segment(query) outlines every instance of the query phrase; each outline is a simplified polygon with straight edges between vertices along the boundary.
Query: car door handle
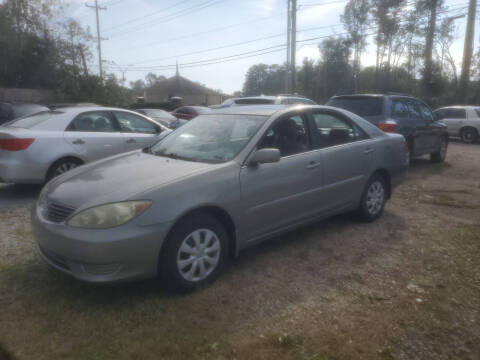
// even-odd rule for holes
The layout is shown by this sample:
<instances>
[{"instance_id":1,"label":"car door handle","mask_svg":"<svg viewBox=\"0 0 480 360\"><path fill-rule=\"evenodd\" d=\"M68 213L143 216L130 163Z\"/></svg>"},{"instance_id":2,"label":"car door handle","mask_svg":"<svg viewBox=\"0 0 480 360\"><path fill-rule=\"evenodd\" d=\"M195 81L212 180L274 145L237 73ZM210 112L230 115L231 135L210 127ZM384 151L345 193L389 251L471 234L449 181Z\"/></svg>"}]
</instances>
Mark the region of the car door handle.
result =
<instances>
[{"instance_id":1,"label":"car door handle","mask_svg":"<svg viewBox=\"0 0 480 360\"><path fill-rule=\"evenodd\" d=\"M321 165L321 163L319 162L312 161L305 167L308 169L312 169L317 167Z\"/></svg>"},{"instance_id":2,"label":"car door handle","mask_svg":"<svg viewBox=\"0 0 480 360\"><path fill-rule=\"evenodd\" d=\"M365 150L364 149L364 154L369 154L375 151L375 149L373 148L369 148Z\"/></svg>"},{"instance_id":3,"label":"car door handle","mask_svg":"<svg viewBox=\"0 0 480 360\"><path fill-rule=\"evenodd\" d=\"M86 142L80 139L76 139L76 140L71 143L78 145L76 144L83 144Z\"/></svg>"},{"instance_id":4,"label":"car door handle","mask_svg":"<svg viewBox=\"0 0 480 360\"><path fill-rule=\"evenodd\" d=\"M136 143L136 140L133 138L131 138L125 141L128 143Z\"/></svg>"}]
</instances>

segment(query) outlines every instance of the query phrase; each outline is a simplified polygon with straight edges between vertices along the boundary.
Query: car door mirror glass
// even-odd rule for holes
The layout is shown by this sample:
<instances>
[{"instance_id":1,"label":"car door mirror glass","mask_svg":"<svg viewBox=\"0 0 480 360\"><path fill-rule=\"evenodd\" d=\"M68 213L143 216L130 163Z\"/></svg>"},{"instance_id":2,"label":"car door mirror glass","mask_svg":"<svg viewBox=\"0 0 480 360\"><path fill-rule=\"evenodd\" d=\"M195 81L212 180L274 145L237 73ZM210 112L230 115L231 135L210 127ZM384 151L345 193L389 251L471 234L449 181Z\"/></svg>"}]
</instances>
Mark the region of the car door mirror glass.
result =
<instances>
[{"instance_id":1,"label":"car door mirror glass","mask_svg":"<svg viewBox=\"0 0 480 360\"><path fill-rule=\"evenodd\" d=\"M256 151L251 158L249 163L252 165L268 163L274 163L279 161L280 159L280 152L278 149L274 148L265 148Z\"/></svg>"}]
</instances>

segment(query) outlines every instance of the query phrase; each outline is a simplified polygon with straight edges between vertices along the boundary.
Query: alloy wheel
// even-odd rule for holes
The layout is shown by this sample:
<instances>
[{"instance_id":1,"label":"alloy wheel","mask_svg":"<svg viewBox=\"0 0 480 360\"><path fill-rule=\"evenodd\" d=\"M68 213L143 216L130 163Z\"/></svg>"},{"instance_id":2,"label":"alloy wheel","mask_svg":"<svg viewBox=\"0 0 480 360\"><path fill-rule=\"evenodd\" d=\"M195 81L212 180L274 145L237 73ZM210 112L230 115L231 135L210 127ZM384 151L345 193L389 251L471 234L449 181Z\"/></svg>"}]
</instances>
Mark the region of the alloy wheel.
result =
<instances>
[{"instance_id":1,"label":"alloy wheel","mask_svg":"<svg viewBox=\"0 0 480 360\"><path fill-rule=\"evenodd\" d=\"M379 181L373 181L370 185L367 191L366 206L367 210L370 215L374 216L380 212L383 206L384 201L385 197L385 190L383 184Z\"/></svg>"},{"instance_id":2,"label":"alloy wheel","mask_svg":"<svg viewBox=\"0 0 480 360\"><path fill-rule=\"evenodd\" d=\"M192 282L197 282L206 279L217 267L220 259L221 245L219 238L212 230L206 229L197 229L185 237L179 248L177 256L177 268L181 276L186 280Z\"/></svg>"},{"instance_id":3,"label":"alloy wheel","mask_svg":"<svg viewBox=\"0 0 480 360\"><path fill-rule=\"evenodd\" d=\"M71 162L64 162L58 166L55 170L53 174L54 177L58 176L77 167L78 165L77 163Z\"/></svg>"}]
</instances>

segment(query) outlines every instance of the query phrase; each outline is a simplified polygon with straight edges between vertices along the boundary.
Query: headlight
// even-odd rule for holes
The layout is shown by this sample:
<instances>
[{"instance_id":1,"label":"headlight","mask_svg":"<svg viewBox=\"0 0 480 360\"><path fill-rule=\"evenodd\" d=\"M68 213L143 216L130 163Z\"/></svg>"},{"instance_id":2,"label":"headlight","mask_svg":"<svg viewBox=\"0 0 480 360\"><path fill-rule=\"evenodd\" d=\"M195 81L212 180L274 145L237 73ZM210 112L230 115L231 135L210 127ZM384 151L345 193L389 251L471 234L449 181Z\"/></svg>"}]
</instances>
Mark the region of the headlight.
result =
<instances>
[{"instance_id":1,"label":"headlight","mask_svg":"<svg viewBox=\"0 0 480 360\"><path fill-rule=\"evenodd\" d=\"M68 225L75 227L97 229L101 229L113 227L121 225L131 220L139 215L149 207L151 203L150 201L125 201L127 202L112 203L98 206L87 209L75 215L68 221Z\"/></svg>"}]
</instances>

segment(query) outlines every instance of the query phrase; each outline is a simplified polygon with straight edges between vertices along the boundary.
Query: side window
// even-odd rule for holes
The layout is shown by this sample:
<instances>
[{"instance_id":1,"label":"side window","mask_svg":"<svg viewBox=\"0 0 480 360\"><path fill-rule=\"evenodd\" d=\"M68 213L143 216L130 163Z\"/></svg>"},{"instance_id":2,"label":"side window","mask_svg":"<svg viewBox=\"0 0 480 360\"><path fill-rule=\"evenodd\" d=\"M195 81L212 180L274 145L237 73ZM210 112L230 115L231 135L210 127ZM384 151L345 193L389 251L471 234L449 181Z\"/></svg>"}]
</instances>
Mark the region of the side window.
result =
<instances>
[{"instance_id":1,"label":"side window","mask_svg":"<svg viewBox=\"0 0 480 360\"><path fill-rule=\"evenodd\" d=\"M447 109L447 113L445 117L447 118L456 119L465 119L466 117L466 111L463 109Z\"/></svg>"},{"instance_id":2,"label":"side window","mask_svg":"<svg viewBox=\"0 0 480 360\"><path fill-rule=\"evenodd\" d=\"M117 130L109 113L102 111L95 111L93 112L88 112L79 114L72 122L67 129L68 131L91 132L116 132Z\"/></svg>"},{"instance_id":3,"label":"side window","mask_svg":"<svg viewBox=\"0 0 480 360\"><path fill-rule=\"evenodd\" d=\"M360 140L366 139L367 137L363 131L359 127L352 123L348 122L342 118L333 114L329 113L316 112L312 114L314 121L314 126L317 131L317 141L316 148L322 148L344 144Z\"/></svg>"},{"instance_id":4,"label":"side window","mask_svg":"<svg viewBox=\"0 0 480 360\"><path fill-rule=\"evenodd\" d=\"M411 100L409 100L408 103L410 118L416 122L421 123L422 123L424 119L423 119L421 111L418 102Z\"/></svg>"},{"instance_id":5,"label":"side window","mask_svg":"<svg viewBox=\"0 0 480 360\"><path fill-rule=\"evenodd\" d=\"M288 156L307 151L310 149L306 124L305 119L299 115L293 115L282 118L275 123L260 142L258 148L275 148L279 149L282 157Z\"/></svg>"},{"instance_id":6,"label":"side window","mask_svg":"<svg viewBox=\"0 0 480 360\"><path fill-rule=\"evenodd\" d=\"M428 122L432 122L434 119L433 113L432 112L429 107L424 104L419 102L418 105L423 119Z\"/></svg>"},{"instance_id":7,"label":"side window","mask_svg":"<svg viewBox=\"0 0 480 360\"><path fill-rule=\"evenodd\" d=\"M158 127L153 123L133 114L125 112L114 112L115 115L120 125L122 133L123 132L143 133L150 134L155 134L159 132Z\"/></svg>"},{"instance_id":8,"label":"side window","mask_svg":"<svg viewBox=\"0 0 480 360\"><path fill-rule=\"evenodd\" d=\"M409 113L408 104L406 100L402 99L394 99L392 102L392 118L395 119L399 120L408 119L409 117Z\"/></svg>"}]
</instances>

